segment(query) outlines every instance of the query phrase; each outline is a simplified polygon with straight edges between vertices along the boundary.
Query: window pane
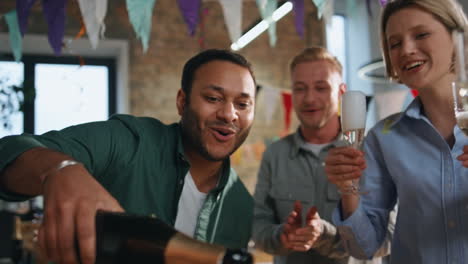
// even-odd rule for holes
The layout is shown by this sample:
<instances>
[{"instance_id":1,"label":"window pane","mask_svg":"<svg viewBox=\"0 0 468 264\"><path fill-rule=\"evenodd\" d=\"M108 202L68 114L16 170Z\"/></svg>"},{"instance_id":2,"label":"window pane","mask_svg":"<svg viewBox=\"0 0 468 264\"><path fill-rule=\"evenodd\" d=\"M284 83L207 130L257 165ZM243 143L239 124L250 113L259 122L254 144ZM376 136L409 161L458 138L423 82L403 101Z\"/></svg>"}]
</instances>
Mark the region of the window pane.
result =
<instances>
[{"instance_id":1,"label":"window pane","mask_svg":"<svg viewBox=\"0 0 468 264\"><path fill-rule=\"evenodd\" d=\"M327 38L327 48L332 54L336 56L341 63L343 67L343 80L346 80L346 64L347 66L346 57L346 44L345 17L340 15L333 15L331 22L327 24L326 36Z\"/></svg>"},{"instance_id":2,"label":"window pane","mask_svg":"<svg viewBox=\"0 0 468 264\"><path fill-rule=\"evenodd\" d=\"M35 133L40 134L52 130L58 130L73 125L88 122L106 120L108 117L109 102L108 85L108 68L105 66L96 66L88 65L82 66L76 65L54 64L35 64L35 83L36 89L35 112Z\"/></svg>"},{"instance_id":3,"label":"window pane","mask_svg":"<svg viewBox=\"0 0 468 264\"><path fill-rule=\"evenodd\" d=\"M0 137L15 134L19 134L23 132L23 113L19 111L19 107L20 107L18 99L23 97L22 93L19 95L13 91L12 86L22 86L24 79L24 70L23 63L4 61L0 61L0 107L1 111L0 126Z\"/></svg>"}]
</instances>

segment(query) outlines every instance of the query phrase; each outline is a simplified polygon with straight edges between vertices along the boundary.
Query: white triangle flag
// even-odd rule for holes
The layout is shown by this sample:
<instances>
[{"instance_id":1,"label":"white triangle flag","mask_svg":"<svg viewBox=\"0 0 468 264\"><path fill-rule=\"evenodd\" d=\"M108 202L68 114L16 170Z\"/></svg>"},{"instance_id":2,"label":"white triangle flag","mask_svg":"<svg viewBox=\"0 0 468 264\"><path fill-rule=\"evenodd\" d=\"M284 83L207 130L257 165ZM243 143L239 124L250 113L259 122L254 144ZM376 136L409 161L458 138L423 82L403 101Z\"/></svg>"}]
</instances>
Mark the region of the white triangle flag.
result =
<instances>
[{"instance_id":1,"label":"white triangle flag","mask_svg":"<svg viewBox=\"0 0 468 264\"><path fill-rule=\"evenodd\" d=\"M332 21L332 17L334 13L334 7L333 0L328 0L324 5L322 12L323 21L327 24L331 23Z\"/></svg>"},{"instance_id":2,"label":"white triangle flag","mask_svg":"<svg viewBox=\"0 0 468 264\"><path fill-rule=\"evenodd\" d=\"M78 0L79 5L86 29L87 34L90 40L92 48L96 49L98 45L100 37L103 37L105 29L104 20L107 10L107 0Z\"/></svg>"},{"instance_id":3,"label":"white triangle flag","mask_svg":"<svg viewBox=\"0 0 468 264\"><path fill-rule=\"evenodd\" d=\"M392 114L397 113L402 111L407 96L410 90L406 89L393 89L385 91L378 92L374 95L378 113L378 119L380 120L387 117Z\"/></svg>"},{"instance_id":4,"label":"white triangle flag","mask_svg":"<svg viewBox=\"0 0 468 264\"><path fill-rule=\"evenodd\" d=\"M242 0L219 0L223 10L225 21L231 41L234 42L238 40L241 36L242 20Z\"/></svg>"},{"instance_id":5,"label":"white triangle flag","mask_svg":"<svg viewBox=\"0 0 468 264\"><path fill-rule=\"evenodd\" d=\"M100 30L101 29L99 33L101 39L104 38L105 27L104 20L105 17L107 12L107 0L100 0L96 1L96 18L100 26Z\"/></svg>"},{"instance_id":6,"label":"white triangle flag","mask_svg":"<svg viewBox=\"0 0 468 264\"><path fill-rule=\"evenodd\" d=\"M263 96L264 114L265 120L267 125L270 125L273 116L276 110L280 97L280 90L275 88L266 87L262 87L261 94L262 92Z\"/></svg>"}]
</instances>

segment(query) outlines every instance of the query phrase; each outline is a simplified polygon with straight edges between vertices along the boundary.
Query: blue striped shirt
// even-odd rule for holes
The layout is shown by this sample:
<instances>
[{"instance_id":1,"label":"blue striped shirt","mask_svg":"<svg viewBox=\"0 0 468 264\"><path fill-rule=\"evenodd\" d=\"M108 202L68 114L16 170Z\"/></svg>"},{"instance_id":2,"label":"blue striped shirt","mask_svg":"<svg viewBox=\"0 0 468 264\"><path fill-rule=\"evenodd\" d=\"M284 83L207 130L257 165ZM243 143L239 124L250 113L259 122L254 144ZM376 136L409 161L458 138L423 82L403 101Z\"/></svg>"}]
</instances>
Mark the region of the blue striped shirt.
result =
<instances>
[{"instance_id":1,"label":"blue striped shirt","mask_svg":"<svg viewBox=\"0 0 468 264\"><path fill-rule=\"evenodd\" d=\"M366 154L367 168L363 174L362 187L370 193L361 196L359 207L350 217L343 221L338 207L334 212L333 219L353 255L360 256L371 256L379 247L385 237L389 213L398 201L398 214L392 246L391 263L431 264L468 263L468 169L463 167L456 157L460 155L464 146L468 144L468 139L461 131L458 126L454 126L455 145L451 148L423 113L421 102L417 97L404 112L388 117L377 124L369 133L365 141L364 149Z\"/></svg>"}]
</instances>

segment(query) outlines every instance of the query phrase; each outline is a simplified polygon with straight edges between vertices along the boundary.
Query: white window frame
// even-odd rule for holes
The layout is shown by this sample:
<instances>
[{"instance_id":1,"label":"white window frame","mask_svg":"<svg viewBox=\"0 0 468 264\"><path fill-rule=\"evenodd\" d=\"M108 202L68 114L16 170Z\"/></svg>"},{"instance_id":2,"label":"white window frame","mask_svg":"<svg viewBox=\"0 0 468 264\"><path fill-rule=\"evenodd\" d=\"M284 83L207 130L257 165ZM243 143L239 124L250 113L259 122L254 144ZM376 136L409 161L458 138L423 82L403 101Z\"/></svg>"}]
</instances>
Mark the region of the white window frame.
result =
<instances>
[{"instance_id":1,"label":"white window frame","mask_svg":"<svg viewBox=\"0 0 468 264\"><path fill-rule=\"evenodd\" d=\"M69 43L67 48L62 50L63 54L68 56L75 55L79 55L85 57L111 57L116 59L116 113L130 113L129 103L130 99L129 92L129 76L128 72L129 68L129 60L128 41L126 40L108 39L100 40L98 47L95 50L91 48L89 40L85 38L74 40L73 37L64 37L64 43ZM54 55L53 51L49 43L46 35L32 34L26 34L23 39L23 54L47 55L52 56ZM0 53L12 53L10 46L10 42L8 34L4 33L0 33Z\"/></svg>"}]
</instances>

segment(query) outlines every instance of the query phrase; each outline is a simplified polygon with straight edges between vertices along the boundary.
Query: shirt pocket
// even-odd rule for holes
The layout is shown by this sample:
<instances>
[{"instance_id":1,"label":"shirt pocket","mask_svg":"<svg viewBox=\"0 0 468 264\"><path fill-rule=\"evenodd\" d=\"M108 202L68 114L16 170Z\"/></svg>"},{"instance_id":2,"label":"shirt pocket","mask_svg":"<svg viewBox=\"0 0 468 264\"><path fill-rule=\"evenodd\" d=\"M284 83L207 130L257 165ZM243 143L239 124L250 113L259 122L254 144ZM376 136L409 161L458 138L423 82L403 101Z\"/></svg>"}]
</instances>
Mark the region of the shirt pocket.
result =
<instances>
[{"instance_id":1,"label":"shirt pocket","mask_svg":"<svg viewBox=\"0 0 468 264\"><path fill-rule=\"evenodd\" d=\"M292 186L287 183L277 183L271 191L270 194L274 202L275 210L280 222L284 222L288 216L294 208L294 204L296 200L301 201L303 212L302 210L303 217L310 206L311 197L313 186L301 185L303 186Z\"/></svg>"},{"instance_id":2,"label":"shirt pocket","mask_svg":"<svg viewBox=\"0 0 468 264\"><path fill-rule=\"evenodd\" d=\"M320 217L328 221L331 221L332 213L335 208L336 208L341 196L337 189L336 185L335 185L331 183L327 183L327 188L326 199L323 205L322 204L322 209Z\"/></svg>"},{"instance_id":3,"label":"shirt pocket","mask_svg":"<svg viewBox=\"0 0 468 264\"><path fill-rule=\"evenodd\" d=\"M327 184L327 201L330 202L335 202L335 203L340 200L341 196L336 185L329 182Z\"/></svg>"}]
</instances>

